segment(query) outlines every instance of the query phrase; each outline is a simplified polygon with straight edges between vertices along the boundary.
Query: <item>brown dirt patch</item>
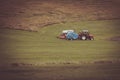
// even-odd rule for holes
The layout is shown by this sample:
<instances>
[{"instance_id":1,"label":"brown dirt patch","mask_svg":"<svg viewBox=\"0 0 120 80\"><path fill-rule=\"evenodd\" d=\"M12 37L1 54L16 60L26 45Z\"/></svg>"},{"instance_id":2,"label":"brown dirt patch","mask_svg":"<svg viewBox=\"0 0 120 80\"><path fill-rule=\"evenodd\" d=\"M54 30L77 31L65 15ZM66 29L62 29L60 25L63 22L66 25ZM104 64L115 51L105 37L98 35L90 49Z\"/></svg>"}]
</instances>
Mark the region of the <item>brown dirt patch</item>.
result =
<instances>
[{"instance_id":1,"label":"brown dirt patch","mask_svg":"<svg viewBox=\"0 0 120 80\"><path fill-rule=\"evenodd\" d=\"M84 20L98 20L115 19L120 19L119 11L120 3L118 0L19 0L21 1L15 0L1 0L0 7L0 27L10 28L15 29L27 30L32 31L37 31L38 29L39 28L45 26L52 25L57 23L57 24L65 22L77 21Z\"/></svg>"},{"instance_id":2,"label":"brown dirt patch","mask_svg":"<svg viewBox=\"0 0 120 80\"><path fill-rule=\"evenodd\" d=\"M116 37L112 37L108 40L113 41L120 41L120 36L114 36Z\"/></svg>"},{"instance_id":3,"label":"brown dirt patch","mask_svg":"<svg viewBox=\"0 0 120 80\"><path fill-rule=\"evenodd\" d=\"M98 64L110 64L114 62L112 61L96 61L93 63Z\"/></svg>"}]
</instances>

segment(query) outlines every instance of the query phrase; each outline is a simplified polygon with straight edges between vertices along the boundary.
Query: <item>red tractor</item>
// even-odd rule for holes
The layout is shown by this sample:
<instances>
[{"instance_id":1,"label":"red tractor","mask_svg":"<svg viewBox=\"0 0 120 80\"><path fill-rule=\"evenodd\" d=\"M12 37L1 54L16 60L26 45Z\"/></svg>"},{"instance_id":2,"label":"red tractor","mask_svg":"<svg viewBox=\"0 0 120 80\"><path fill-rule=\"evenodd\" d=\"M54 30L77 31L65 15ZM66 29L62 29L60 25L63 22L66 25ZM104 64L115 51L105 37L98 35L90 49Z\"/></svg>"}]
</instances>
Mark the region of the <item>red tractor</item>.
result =
<instances>
[{"instance_id":1,"label":"red tractor","mask_svg":"<svg viewBox=\"0 0 120 80\"><path fill-rule=\"evenodd\" d=\"M94 40L94 36L91 34L90 34L88 30L83 30L77 35L79 35L79 39L82 40Z\"/></svg>"}]
</instances>

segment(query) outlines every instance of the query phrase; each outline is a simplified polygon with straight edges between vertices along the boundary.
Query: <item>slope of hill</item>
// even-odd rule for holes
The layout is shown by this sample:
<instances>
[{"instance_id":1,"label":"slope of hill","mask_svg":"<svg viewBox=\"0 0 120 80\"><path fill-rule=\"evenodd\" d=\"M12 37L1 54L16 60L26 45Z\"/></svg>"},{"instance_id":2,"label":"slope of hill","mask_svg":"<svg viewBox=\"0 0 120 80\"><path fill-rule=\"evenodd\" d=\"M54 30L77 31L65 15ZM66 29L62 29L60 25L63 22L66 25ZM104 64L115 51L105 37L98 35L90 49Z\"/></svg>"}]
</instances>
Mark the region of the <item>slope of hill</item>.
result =
<instances>
[{"instance_id":1,"label":"slope of hill","mask_svg":"<svg viewBox=\"0 0 120 80\"><path fill-rule=\"evenodd\" d=\"M0 7L0 28L6 28L19 29L24 30L37 31L39 27L43 27L48 25L57 24L61 23L78 21L85 20L97 20L114 19L118 19L120 18L119 11L119 0L1 0Z\"/></svg>"},{"instance_id":2,"label":"slope of hill","mask_svg":"<svg viewBox=\"0 0 120 80\"><path fill-rule=\"evenodd\" d=\"M117 38L120 38L120 20L102 20L100 21L82 21L62 24L50 25L48 27L44 27L42 28L36 33L26 31L14 30L4 29L0 29L0 44L1 42L0 51L0 79L3 80L120 80L120 53L119 55L120 49L120 40ZM57 39L56 36L64 29L73 29L77 32L78 32L83 29L89 29L90 32L95 36L95 40L93 41L84 41L76 40L72 41L66 40Z\"/></svg>"}]
</instances>

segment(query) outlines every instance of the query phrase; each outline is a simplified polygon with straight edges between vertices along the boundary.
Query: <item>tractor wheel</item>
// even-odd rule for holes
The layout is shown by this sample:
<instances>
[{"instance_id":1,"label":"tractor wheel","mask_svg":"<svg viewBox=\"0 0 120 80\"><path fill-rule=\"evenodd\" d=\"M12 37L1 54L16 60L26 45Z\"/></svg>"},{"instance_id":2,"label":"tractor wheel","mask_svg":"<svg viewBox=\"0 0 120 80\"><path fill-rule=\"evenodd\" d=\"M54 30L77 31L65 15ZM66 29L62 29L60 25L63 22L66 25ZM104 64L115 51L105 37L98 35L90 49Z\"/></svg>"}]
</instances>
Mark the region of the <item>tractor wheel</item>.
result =
<instances>
[{"instance_id":1,"label":"tractor wheel","mask_svg":"<svg viewBox=\"0 0 120 80\"><path fill-rule=\"evenodd\" d=\"M94 40L94 38L89 39L92 40Z\"/></svg>"},{"instance_id":2,"label":"tractor wheel","mask_svg":"<svg viewBox=\"0 0 120 80\"><path fill-rule=\"evenodd\" d=\"M81 38L82 40L86 40L88 38L86 36L82 36Z\"/></svg>"},{"instance_id":3,"label":"tractor wheel","mask_svg":"<svg viewBox=\"0 0 120 80\"><path fill-rule=\"evenodd\" d=\"M90 37L90 40L94 40L94 37Z\"/></svg>"}]
</instances>

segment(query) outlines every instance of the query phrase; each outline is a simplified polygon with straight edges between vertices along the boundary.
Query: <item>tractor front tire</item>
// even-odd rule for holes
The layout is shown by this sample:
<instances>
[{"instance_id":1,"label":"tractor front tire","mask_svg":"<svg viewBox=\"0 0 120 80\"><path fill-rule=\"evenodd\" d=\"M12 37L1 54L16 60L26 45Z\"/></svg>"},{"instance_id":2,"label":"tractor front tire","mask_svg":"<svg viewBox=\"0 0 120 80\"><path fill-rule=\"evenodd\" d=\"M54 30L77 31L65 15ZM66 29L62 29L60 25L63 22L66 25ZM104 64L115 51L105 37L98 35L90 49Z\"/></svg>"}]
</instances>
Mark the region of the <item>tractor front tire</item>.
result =
<instances>
[{"instance_id":1,"label":"tractor front tire","mask_svg":"<svg viewBox=\"0 0 120 80\"><path fill-rule=\"evenodd\" d=\"M91 38L90 36L90 40L94 40L94 39L93 35Z\"/></svg>"}]
</instances>

